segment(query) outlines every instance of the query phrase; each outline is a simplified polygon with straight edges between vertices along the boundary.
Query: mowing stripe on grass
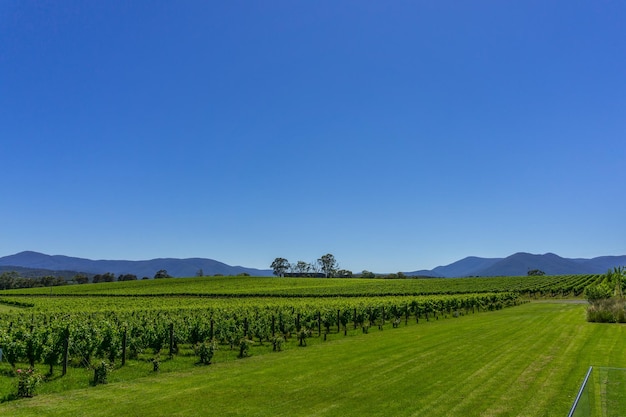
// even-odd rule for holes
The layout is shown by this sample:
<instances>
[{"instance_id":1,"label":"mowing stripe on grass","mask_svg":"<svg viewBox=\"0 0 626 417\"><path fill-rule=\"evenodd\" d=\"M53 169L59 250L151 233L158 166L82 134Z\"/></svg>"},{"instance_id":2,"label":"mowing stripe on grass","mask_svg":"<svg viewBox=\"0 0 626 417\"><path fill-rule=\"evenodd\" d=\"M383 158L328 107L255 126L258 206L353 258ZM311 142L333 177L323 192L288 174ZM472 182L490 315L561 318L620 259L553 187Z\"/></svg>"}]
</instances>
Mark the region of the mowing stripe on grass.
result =
<instances>
[{"instance_id":1,"label":"mowing stripe on grass","mask_svg":"<svg viewBox=\"0 0 626 417\"><path fill-rule=\"evenodd\" d=\"M626 335L625 326L592 324L584 322L584 305L532 303L500 311L434 321L347 338L298 349L199 368L186 372L164 374L124 383L79 390L56 395L45 395L0 405L0 415L23 416L157 416L161 415L176 416L427 416L433 417L474 416L566 416L589 365L625 367L626 351L618 348Z\"/></svg>"}]
</instances>

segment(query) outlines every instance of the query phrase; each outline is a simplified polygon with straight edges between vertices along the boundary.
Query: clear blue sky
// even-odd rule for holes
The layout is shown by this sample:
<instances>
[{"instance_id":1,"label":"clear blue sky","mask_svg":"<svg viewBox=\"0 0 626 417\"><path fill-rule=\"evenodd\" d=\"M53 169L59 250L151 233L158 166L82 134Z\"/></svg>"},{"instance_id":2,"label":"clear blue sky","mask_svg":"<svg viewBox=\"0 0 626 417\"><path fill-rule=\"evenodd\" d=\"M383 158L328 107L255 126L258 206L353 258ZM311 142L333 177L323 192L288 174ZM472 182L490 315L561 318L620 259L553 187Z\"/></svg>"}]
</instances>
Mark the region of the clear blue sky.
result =
<instances>
[{"instance_id":1,"label":"clear blue sky","mask_svg":"<svg viewBox=\"0 0 626 417\"><path fill-rule=\"evenodd\" d=\"M0 257L25 250L97 259L148 259L160 257L208 257L233 265L268 268L275 257L311 262L329 251L346 269L382 272L411 271L447 264L467 256L504 257L519 251L575 257L626 255L626 1L263 1L4 1L0 4Z\"/></svg>"}]
</instances>

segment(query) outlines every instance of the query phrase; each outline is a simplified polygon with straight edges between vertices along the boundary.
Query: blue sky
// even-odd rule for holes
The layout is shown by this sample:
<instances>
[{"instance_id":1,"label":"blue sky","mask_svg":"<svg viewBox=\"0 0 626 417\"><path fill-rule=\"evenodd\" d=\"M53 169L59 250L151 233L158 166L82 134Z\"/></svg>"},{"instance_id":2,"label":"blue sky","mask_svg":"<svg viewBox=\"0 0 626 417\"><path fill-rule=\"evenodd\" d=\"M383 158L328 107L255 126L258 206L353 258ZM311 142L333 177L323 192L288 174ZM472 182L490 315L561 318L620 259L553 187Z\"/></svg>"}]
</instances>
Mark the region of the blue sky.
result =
<instances>
[{"instance_id":1,"label":"blue sky","mask_svg":"<svg viewBox=\"0 0 626 417\"><path fill-rule=\"evenodd\" d=\"M57 1L4 1L0 3L0 257L25 250L97 259L148 259L160 257L208 257L233 265L267 268L275 257L311 262L326 253L333 253L342 268L381 272L412 271L447 264L467 256L504 257L519 251L575 257L626 255L626 3L618 1L324 1L308 2L116 1L97 2Z\"/></svg>"}]
</instances>

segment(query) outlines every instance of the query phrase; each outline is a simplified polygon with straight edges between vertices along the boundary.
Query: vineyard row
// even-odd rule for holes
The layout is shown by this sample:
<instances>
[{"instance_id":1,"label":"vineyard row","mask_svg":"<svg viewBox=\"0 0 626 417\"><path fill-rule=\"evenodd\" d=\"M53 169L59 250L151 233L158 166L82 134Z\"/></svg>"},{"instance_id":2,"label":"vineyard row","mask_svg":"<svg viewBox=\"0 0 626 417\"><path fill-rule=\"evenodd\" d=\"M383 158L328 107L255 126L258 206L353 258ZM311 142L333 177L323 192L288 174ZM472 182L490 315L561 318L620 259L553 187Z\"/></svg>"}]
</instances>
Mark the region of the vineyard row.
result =
<instances>
[{"instance_id":1,"label":"vineyard row","mask_svg":"<svg viewBox=\"0 0 626 417\"><path fill-rule=\"evenodd\" d=\"M351 299L335 300L320 299L315 302L301 302L268 304L232 303L219 307L137 311L123 310L103 312L56 313L36 312L29 314L0 314L0 345L5 359L13 366L17 363L28 363L32 368L38 363L48 365L51 373L53 367L62 364L65 371L69 362L90 367L94 358L115 362L137 357L141 353L151 351L156 354L166 348L170 354L176 354L179 345L185 344L194 346L208 341L234 347L247 340L271 341L277 343L287 338L297 337L301 344L316 333L320 336L335 331L362 328L365 333L370 326L382 326L390 321L395 327L403 321L437 318L442 315L456 315L485 310L494 310L517 304L519 300L516 293L493 293L472 295L411 298L404 297L374 298L368 301Z\"/></svg>"}]
</instances>

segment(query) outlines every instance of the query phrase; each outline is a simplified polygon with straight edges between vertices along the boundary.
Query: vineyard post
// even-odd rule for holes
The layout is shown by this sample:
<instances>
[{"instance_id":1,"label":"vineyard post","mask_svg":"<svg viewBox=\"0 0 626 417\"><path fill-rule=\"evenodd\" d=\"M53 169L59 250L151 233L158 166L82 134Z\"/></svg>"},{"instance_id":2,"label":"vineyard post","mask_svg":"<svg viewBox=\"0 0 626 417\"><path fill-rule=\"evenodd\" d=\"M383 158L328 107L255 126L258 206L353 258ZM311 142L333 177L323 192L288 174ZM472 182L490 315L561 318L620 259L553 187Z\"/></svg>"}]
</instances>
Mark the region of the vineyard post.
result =
<instances>
[{"instance_id":1,"label":"vineyard post","mask_svg":"<svg viewBox=\"0 0 626 417\"><path fill-rule=\"evenodd\" d=\"M174 353L174 327L173 323L170 323L169 328L169 353L170 357L172 357Z\"/></svg>"},{"instance_id":2,"label":"vineyard post","mask_svg":"<svg viewBox=\"0 0 626 417\"><path fill-rule=\"evenodd\" d=\"M317 316L318 333L318 337L322 336L321 335L321 315L320 311L318 311Z\"/></svg>"},{"instance_id":3,"label":"vineyard post","mask_svg":"<svg viewBox=\"0 0 626 417\"><path fill-rule=\"evenodd\" d=\"M212 317L210 320L210 340L213 341L214 337L214 320Z\"/></svg>"},{"instance_id":4,"label":"vineyard post","mask_svg":"<svg viewBox=\"0 0 626 417\"><path fill-rule=\"evenodd\" d=\"M273 337L275 337L275 317L272 313L271 331Z\"/></svg>"},{"instance_id":5,"label":"vineyard post","mask_svg":"<svg viewBox=\"0 0 626 417\"><path fill-rule=\"evenodd\" d=\"M409 312L408 305L408 304L409 303L405 304L405 326L408 325Z\"/></svg>"},{"instance_id":6,"label":"vineyard post","mask_svg":"<svg viewBox=\"0 0 626 417\"><path fill-rule=\"evenodd\" d=\"M127 339L127 330L125 327L124 330L122 337L122 359L121 357L122 364L120 365L124 366L126 362Z\"/></svg>"},{"instance_id":7,"label":"vineyard post","mask_svg":"<svg viewBox=\"0 0 626 417\"><path fill-rule=\"evenodd\" d=\"M248 329L249 331L248 325L248 321L247 317L244 317L244 337L247 338L248 334Z\"/></svg>"},{"instance_id":8,"label":"vineyard post","mask_svg":"<svg viewBox=\"0 0 626 417\"><path fill-rule=\"evenodd\" d=\"M357 310L355 306L354 311L353 319L354 321L354 330L358 329L357 328Z\"/></svg>"},{"instance_id":9,"label":"vineyard post","mask_svg":"<svg viewBox=\"0 0 626 417\"><path fill-rule=\"evenodd\" d=\"M299 333L300 329L300 313L298 313L296 317L296 329Z\"/></svg>"},{"instance_id":10,"label":"vineyard post","mask_svg":"<svg viewBox=\"0 0 626 417\"><path fill-rule=\"evenodd\" d=\"M337 333L341 332L340 331L340 309L338 309L337 312Z\"/></svg>"},{"instance_id":11,"label":"vineyard post","mask_svg":"<svg viewBox=\"0 0 626 417\"><path fill-rule=\"evenodd\" d=\"M69 326L65 328L64 335L63 355L62 370L62 376L66 375L67 371L69 352L69 341L70 333Z\"/></svg>"},{"instance_id":12,"label":"vineyard post","mask_svg":"<svg viewBox=\"0 0 626 417\"><path fill-rule=\"evenodd\" d=\"M384 306L381 306L381 312L382 322L382 326L384 326L385 322L385 311Z\"/></svg>"}]
</instances>

